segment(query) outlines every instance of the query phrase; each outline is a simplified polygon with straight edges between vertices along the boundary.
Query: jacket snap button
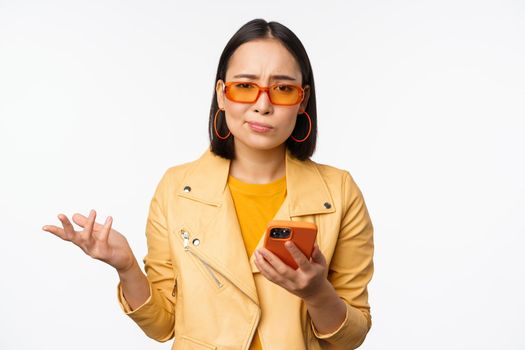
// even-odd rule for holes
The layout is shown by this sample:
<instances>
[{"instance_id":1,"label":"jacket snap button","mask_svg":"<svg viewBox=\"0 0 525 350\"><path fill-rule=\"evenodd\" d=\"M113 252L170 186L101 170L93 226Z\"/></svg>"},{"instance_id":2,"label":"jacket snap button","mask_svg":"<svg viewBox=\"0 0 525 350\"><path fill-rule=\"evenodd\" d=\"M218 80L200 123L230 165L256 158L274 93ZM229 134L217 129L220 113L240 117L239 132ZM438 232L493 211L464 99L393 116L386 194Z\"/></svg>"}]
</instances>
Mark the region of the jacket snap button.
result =
<instances>
[{"instance_id":1,"label":"jacket snap button","mask_svg":"<svg viewBox=\"0 0 525 350\"><path fill-rule=\"evenodd\" d=\"M199 239L195 239L192 241L193 245L198 246L200 244L200 240Z\"/></svg>"},{"instance_id":2,"label":"jacket snap button","mask_svg":"<svg viewBox=\"0 0 525 350\"><path fill-rule=\"evenodd\" d=\"M183 190L185 192L190 192L191 191L191 187L189 186L185 186Z\"/></svg>"},{"instance_id":3,"label":"jacket snap button","mask_svg":"<svg viewBox=\"0 0 525 350\"><path fill-rule=\"evenodd\" d=\"M326 209L330 209L331 208L331 204L329 202L325 202L324 205L324 206Z\"/></svg>"}]
</instances>

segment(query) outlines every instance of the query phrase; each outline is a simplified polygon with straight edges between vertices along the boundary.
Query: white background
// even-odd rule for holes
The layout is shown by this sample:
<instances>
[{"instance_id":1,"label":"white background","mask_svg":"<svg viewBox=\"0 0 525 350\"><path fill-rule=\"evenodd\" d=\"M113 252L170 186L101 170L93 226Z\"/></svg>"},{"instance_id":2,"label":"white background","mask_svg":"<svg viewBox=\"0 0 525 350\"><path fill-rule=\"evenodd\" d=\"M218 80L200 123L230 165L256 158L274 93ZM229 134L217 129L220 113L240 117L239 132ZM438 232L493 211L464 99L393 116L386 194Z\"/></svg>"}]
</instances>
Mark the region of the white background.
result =
<instances>
[{"instance_id":1,"label":"white background","mask_svg":"<svg viewBox=\"0 0 525 350\"><path fill-rule=\"evenodd\" d=\"M45 224L59 224L56 214L88 213L91 208L98 210L97 222L113 215L113 228L126 235L140 263L146 252L145 227L148 205L159 179L167 167L197 158L207 146L207 122L219 57L227 41L241 25L254 18L278 21L290 28L302 40L313 65L318 101L319 141L313 160L349 170L362 190L375 227L375 275L369 287L373 326L361 349L525 349L524 253L525 215L525 3L521 1L326 1L212 1L14 1L0 0L0 210L2 222L0 349L170 349L173 340L161 344L149 338L121 311L116 298L117 274L111 267L87 256L78 248L40 229Z\"/></svg>"}]
</instances>

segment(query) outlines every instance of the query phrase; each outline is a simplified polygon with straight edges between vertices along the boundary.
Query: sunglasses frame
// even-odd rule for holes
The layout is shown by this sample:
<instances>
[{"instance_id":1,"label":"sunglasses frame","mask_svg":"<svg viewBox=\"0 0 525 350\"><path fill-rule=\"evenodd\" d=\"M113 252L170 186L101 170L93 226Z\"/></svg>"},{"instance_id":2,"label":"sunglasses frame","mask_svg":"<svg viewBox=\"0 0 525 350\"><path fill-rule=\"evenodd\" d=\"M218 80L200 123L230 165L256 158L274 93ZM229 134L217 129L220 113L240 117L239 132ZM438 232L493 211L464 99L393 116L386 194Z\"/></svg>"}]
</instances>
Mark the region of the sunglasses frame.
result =
<instances>
[{"instance_id":1,"label":"sunglasses frame","mask_svg":"<svg viewBox=\"0 0 525 350\"><path fill-rule=\"evenodd\" d=\"M271 103L275 105L288 106L292 106L298 104L302 102L304 98L304 90L301 86L293 84L285 83L277 83L264 87L261 86L256 83L252 82L242 81L229 81L224 83L223 87L223 91L228 99L234 102L241 103L250 104L256 102L260 96L262 92L266 92ZM273 86L283 85L292 86L298 88L299 92L299 101L291 104L287 104L275 103L273 102L269 93L269 91ZM244 102L232 100L228 95L227 90L231 85L236 84L240 84L238 83L244 84L248 84L255 85L258 89L258 93L253 101Z\"/></svg>"}]
</instances>

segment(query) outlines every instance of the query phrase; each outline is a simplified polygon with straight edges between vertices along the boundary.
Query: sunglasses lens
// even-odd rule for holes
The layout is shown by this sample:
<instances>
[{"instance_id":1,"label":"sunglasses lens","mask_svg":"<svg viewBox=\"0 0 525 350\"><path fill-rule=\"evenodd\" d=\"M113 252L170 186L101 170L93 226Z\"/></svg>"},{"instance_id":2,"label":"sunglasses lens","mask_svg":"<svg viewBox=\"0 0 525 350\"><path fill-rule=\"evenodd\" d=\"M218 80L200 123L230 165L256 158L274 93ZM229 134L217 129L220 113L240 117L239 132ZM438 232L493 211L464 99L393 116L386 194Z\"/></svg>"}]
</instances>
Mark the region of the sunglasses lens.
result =
<instances>
[{"instance_id":1,"label":"sunglasses lens","mask_svg":"<svg viewBox=\"0 0 525 350\"><path fill-rule=\"evenodd\" d=\"M271 87L269 91L270 100L273 104L280 105L293 105L299 103L303 94L300 89L293 85L279 84ZM246 103L252 103L256 100L259 90L257 85L247 82L238 82L229 85L226 90L226 95L231 101Z\"/></svg>"},{"instance_id":2,"label":"sunglasses lens","mask_svg":"<svg viewBox=\"0 0 525 350\"><path fill-rule=\"evenodd\" d=\"M237 102L254 102L257 96L258 92L258 88L256 85L249 83L234 83L229 86L226 90L226 96L230 99Z\"/></svg>"},{"instance_id":3,"label":"sunglasses lens","mask_svg":"<svg viewBox=\"0 0 525 350\"><path fill-rule=\"evenodd\" d=\"M269 90L271 99L273 104L288 105L292 105L300 102L301 96L301 91L296 87L292 85L280 84L274 86Z\"/></svg>"}]
</instances>

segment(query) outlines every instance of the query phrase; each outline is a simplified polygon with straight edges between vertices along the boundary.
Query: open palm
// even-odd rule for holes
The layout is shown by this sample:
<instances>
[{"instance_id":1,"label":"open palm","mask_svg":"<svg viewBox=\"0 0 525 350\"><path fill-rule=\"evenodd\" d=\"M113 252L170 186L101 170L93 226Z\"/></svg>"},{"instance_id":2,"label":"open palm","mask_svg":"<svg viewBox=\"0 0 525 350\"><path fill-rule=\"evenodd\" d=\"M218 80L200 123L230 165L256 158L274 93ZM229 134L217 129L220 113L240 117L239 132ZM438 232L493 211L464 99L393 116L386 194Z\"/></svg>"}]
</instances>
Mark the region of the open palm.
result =
<instances>
[{"instance_id":1,"label":"open palm","mask_svg":"<svg viewBox=\"0 0 525 350\"><path fill-rule=\"evenodd\" d=\"M96 214L95 210L91 210L89 216L87 217L77 213L72 216L73 221L78 225L84 229L80 231L76 231L66 215L59 214L58 217L62 224L63 228L51 225L42 226L43 230L50 232L64 240L69 241L81 248L85 253L91 257L102 261L114 267L119 271L125 271L133 265L134 257L126 238L119 232L111 228L112 222L112 217L108 216L104 224L95 223Z\"/></svg>"}]
</instances>

